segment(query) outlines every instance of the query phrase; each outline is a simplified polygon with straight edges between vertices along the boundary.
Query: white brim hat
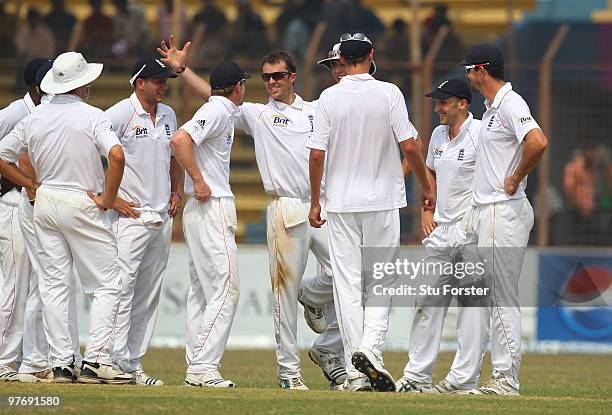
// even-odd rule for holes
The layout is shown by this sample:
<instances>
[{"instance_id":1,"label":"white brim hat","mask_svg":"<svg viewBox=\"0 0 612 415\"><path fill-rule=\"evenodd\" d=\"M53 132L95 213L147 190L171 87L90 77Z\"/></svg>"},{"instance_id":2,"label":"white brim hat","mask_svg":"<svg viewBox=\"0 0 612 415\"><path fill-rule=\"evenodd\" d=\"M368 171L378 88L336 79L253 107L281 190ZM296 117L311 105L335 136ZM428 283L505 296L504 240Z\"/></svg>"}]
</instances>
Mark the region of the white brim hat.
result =
<instances>
[{"instance_id":1,"label":"white brim hat","mask_svg":"<svg viewBox=\"0 0 612 415\"><path fill-rule=\"evenodd\" d=\"M69 92L79 87L87 85L99 77L103 68L103 64L99 63L87 63L81 53L73 52L67 52L60 55L54 60L52 69L46 74L41 83L40 87L43 92L51 94L60 94Z\"/></svg>"},{"instance_id":2,"label":"white brim hat","mask_svg":"<svg viewBox=\"0 0 612 415\"><path fill-rule=\"evenodd\" d=\"M317 63L326 67L331 71L331 62L340 59L340 43L336 43L330 52L328 52L328 58L323 59L318 61ZM374 61L372 61L369 71L369 74L372 75L376 72L377 67Z\"/></svg>"}]
</instances>

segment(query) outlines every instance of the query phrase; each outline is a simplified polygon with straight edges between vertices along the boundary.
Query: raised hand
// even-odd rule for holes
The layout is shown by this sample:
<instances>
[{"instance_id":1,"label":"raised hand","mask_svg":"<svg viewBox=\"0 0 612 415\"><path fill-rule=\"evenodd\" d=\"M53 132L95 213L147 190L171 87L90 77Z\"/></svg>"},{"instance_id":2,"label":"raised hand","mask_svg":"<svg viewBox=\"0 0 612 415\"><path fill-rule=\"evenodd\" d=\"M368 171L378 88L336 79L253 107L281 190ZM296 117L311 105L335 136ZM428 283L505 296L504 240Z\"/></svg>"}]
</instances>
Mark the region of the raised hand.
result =
<instances>
[{"instance_id":1,"label":"raised hand","mask_svg":"<svg viewBox=\"0 0 612 415\"><path fill-rule=\"evenodd\" d=\"M161 61L170 67L174 72L182 72L186 66L187 62L187 56L189 49L191 46L191 42L186 42L181 50L176 48L173 35L170 35L167 46L163 39L160 46L161 47L157 48L158 53L162 56Z\"/></svg>"}]
</instances>

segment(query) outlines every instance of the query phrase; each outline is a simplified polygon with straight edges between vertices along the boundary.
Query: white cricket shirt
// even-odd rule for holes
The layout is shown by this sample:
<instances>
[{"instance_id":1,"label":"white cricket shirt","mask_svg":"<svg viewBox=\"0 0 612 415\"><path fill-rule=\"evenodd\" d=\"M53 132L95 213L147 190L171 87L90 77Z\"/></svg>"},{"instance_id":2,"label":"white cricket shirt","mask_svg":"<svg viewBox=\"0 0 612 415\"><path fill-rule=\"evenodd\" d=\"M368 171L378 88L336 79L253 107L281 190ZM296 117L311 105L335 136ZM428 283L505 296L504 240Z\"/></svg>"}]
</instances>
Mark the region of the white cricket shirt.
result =
<instances>
[{"instance_id":1,"label":"white cricket shirt","mask_svg":"<svg viewBox=\"0 0 612 415\"><path fill-rule=\"evenodd\" d=\"M409 119L404 97L398 87L393 84L376 80L370 74L345 75L339 83L323 91L319 100L314 125L314 133L307 142L308 148L326 150L326 188L325 199L327 212L357 212L389 210L406 206L405 185L401 164L398 143L407 139L416 138L417 132Z\"/></svg>"},{"instance_id":2,"label":"white cricket shirt","mask_svg":"<svg viewBox=\"0 0 612 415\"><path fill-rule=\"evenodd\" d=\"M458 135L453 139L449 140L449 125L440 125L434 129L429 144L426 162L427 167L436 172L436 205L434 215L435 223L447 223L461 219L465 210L471 205L475 163L476 159L478 138L482 121L474 119L470 112L468 118L462 123Z\"/></svg>"},{"instance_id":3,"label":"white cricket shirt","mask_svg":"<svg viewBox=\"0 0 612 415\"><path fill-rule=\"evenodd\" d=\"M103 192L105 178L100 155L107 157L111 148L120 143L103 111L85 103L79 97L69 94L55 95L50 103L36 107L34 111L20 122L0 143L0 160L11 163L16 163L21 153L27 152L38 177L38 181L44 185L61 189L85 192L89 190L96 193Z\"/></svg>"},{"instance_id":4,"label":"white cricket shirt","mask_svg":"<svg viewBox=\"0 0 612 415\"><path fill-rule=\"evenodd\" d=\"M35 106L28 92L23 98L12 102L6 107L0 110L0 140L11 132L11 131L17 124L20 121L28 115L34 110Z\"/></svg>"},{"instance_id":5,"label":"white cricket shirt","mask_svg":"<svg viewBox=\"0 0 612 415\"><path fill-rule=\"evenodd\" d=\"M507 195L504 190L504 180L515 172L522 157L523 149L522 143L525 136L532 130L540 127L532 116L528 106L521 96L512 90L512 85L508 81L497 93L492 104L485 100L487 111L483 114L479 140L478 155L475 168L475 176L473 189L474 203L479 205L515 199L526 198L525 189L527 182L527 175L521 182L516 193L511 196Z\"/></svg>"},{"instance_id":6,"label":"white cricket shirt","mask_svg":"<svg viewBox=\"0 0 612 415\"><path fill-rule=\"evenodd\" d=\"M196 161L204 179L210 188L214 197L233 197L229 182L231 149L234 137L234 126L233 117L239 109L228 99L221 96L212 96L194 115L192 119L185 124L181 128L189 134L196 145L195 154ZM187 194L194 195L193 180L186 174L185 183L185 190Z\"/></svg>"},{"instance_id":7,"label":"white cricket shirt","mask_svg":"<svg viewBox=\"0 0 612 415\"><path fill-rule=\"evenodd\" d=\"M312 134L317 103L304 101L300 96L296 95L294 102L290 105L277 101L270 98L268 104L246 103L240 106L235 121L236 127L253 136L255 145L256 159L266 193L276 196L281 196L306 200L310 200L310 186L308 166L309 160L309 151L306 147L307 138Z\"/></svg>"},{"instance_id":8,"label":"white cricket shirt","mask_svg":"<svg viewBox=\"0 0 612 415\"><path fill-rule=\"evenodd\" d=\"M170 107L161 103L157 105L155 124L152 120L150 114L145 111L134 92L130 97L123 100L108 109L105 113L112 123L114 130L122 144L125 156L125 168L118 195L123 199L138 203L143 210L160 211L166 211L169 202L171 189L170 174L170 162L172 154L170 140L177 127L176 115Z\"/></svg>"}]
</instances>

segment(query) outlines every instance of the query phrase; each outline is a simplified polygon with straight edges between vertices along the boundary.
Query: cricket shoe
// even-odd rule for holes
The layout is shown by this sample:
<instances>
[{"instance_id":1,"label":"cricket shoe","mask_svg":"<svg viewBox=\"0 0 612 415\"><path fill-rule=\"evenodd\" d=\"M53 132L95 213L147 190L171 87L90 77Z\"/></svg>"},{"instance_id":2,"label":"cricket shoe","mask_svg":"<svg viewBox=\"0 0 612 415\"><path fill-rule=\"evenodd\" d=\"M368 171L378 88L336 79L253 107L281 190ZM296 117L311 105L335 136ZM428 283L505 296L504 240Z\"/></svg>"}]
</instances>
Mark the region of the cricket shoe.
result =
<instances>
[{"instance_id":1,"label":"cricket shoe","mask_svg":"<svg viewBox=\"0 0 612 415\"><path fill-rule=\"evenodd\" d=\"M481 395L491 395L514 396L520 396L519 391L508 383L507 379L501 374L496 375L494 374L490 380L485 383L485 384L478 388L467 391L459 392L460 394Z\"/></svg>"},{"instance_id":2,"label":"cricket shoe","mask_svg":"<svg viewBox=\"0 0 612 415\"><path fill-rule=\"evenodd\" d=\"M119 384L134 383L134 377L130 374L126 373L119 369L111 365L83 361L81 370L78 379L78 383L101 384Z\"/></svg>"},{"instance_id":3,"label":"cricket shoe","mask_svg":"<svg viewBox=\"0 0 612 415\"><path fill-rule=\"evenodd\" d=\"M394 392L396 389L395 383L391 375L384 367L382 358L378 356L372 351L364 347L360 347L353 355L351 360L356 369L367 376L374 391L383 392Z\"/></svg>"},{"instance_id":4,"label":"cricket shoe","mask_svg":"<svg viewBox=\"0 0 612 415\"><path fill-rule=\"evenodd\" d=\"M422 390L423 393L438 394L456 394L466 390L459 387L453 384L446 379L445 378L432 387Z\"/></svg>"},{"instance_id":5,"label":"cricket shoe","mask_svg":"<svg viewBox=\"0 0 612 415\"><path fill-rule=\"evenodd\" d=\"M185 386L200 387L225 388L236 388L237 386L233 381L229 380L223 379L219 372L215 370L200 373L186 373Z\"/></svg>"},{"instance_id":6,"label":"cricket shoe","mask_svg":"<svg viewBox=\"0 0 612 415\"><path fill-rule=\"evenodd\" d=\"M396 391L402 393L431 393L430 391L432 388L431 384L428 383L418 382L410 379L405 376L401 377L396 383Z\"/></svg>"},{"instance_id":7,"label":"cricket shoe","mask_svg":"<svg viewBox=\"0 0 612 415\"><path fill-rule=\"evenodd\" d=\"M54 377L53 376L53 369L49 368L38 372L30 373L19 373L18 376L20 382L29 383L37 383L39 382L44 383L48 383L53 382Z\"/></svg>"},{"instance_id":8,"label":"cricket shoe","mask_svg":"<svg viewBox=\"0 0 612 415\"><path fill-rule=\"evenodd\" d=\"M368 378L362 376L357 378L346 378L343 384L339 385L336 390L340 391L353 392L369 392L374 391Z\"/></svg>"},{"instance_id":9,"label":"cricket shoe","mask_svg":"<svg viewBox=\"0 0 612 415\"><path fill-rule=\"evenodd\" d=\"M344 383L347 377L347 373L342 363L342 361L339 355L332 353L326 353L321 351L314 346L309 349L308 354L311 360L321 368L324 375L330 382L331 389L334 389Z\"/></svg>"},{"instance_id":10,"label":"cricket shoe","mask_svg":"<svg viewBox=\"0 0 612 415\"><path fill-rule=\"evenodd\" d=\"M17 371L16 371L10 367L6 366L0 366L0 382L14 382L19 381L19 379Z\"/></svg>"},{"instance_id":11,"label":"cricket shoe","mask_svg":"<svg viewBox=\"0 0 612 415\"><path fill-rule=\"evenodd\" d=\"M162 386L165 384L162 380L154 378L150 376L143 371L136 371L138 372L133 372L129 373L134 377L134 384L138 385L151 386Z\"/></svg>"},{"instance_id":12,"label":"cricket shoe","mask_svg":"<svg viewBox=\"0 0 612 415\"><path fill-rule=\"evenodd\" d=\"M75 368L73 364L63 366L57 366L52 368L52 378L51 382L56 383L71 383L75 382Z\"/></svg>"},{"instance_id":13,"label":"cricket shoe","mask_svg":"<svg viewBox=\"0 0 612 415\"><path fill-rule=\"evenodd\" d=\"M296 378L286 379L281 379L279 380L279 384L282 389L291 390L309 390L309 388L308 388L300 377L294 377Z\"/></svg>"},{"instance_id":14,"label":"cricket shoe","mask_svg":"<svg viewBox=\"0 0 612 415\"><path fill-rule=\"evenodd\" d=\"M313 307L307 304L303 303L304 311L304 318L307 324L314 332L319 334L324 332L327 328L327 324L324 309L323 307Z\"/></svg>"}]
</instances>

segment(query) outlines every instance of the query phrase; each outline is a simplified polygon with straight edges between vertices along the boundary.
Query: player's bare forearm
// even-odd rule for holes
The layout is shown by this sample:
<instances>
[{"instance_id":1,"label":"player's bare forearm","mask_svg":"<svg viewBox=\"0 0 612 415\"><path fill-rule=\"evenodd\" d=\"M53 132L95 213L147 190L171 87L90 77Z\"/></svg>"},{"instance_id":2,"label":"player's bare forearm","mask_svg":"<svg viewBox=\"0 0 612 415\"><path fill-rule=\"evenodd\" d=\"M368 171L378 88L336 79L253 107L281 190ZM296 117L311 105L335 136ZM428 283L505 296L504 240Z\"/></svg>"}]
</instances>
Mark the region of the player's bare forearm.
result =
<instances>
[{"instance_id":1,"label":"player's bare forearm","mask_svg":"<svg viewBox=\"0 0 612 415\"><path fill-rule=\"evenodd\" d=\"M413 139L410 139L402 141L401 146L404 156L420 184L422 190L432 191L429 183L426 171L426 167L417 142Z\"/></svg>"},{"instance_id":2,"label":"player's bare forearm","mask_svg":"<svg viewBox=\"0 0 612 415\"><path fill-rule=\"evenodd\" d=\"M5 177L12 182L17 185L25 187L28 191L32 190L34 191L38 186L37 181L30 177L19 168L16 164L6 162L0 159L0 175Z\"/></svg>"},{"instance_id":3,"label":"player's bare forearm","mask_svg":"<svg viewBox=\"0 0 612 415\"><path fill-rule=\"evenodd\" d=\"M320 191L322 178L323 174L325 157L325 151L316 149L310 149L309 167L309 171L311 190L311 203L316 204L320 203Z\"/></svg>"},{"instance_id":4,"label":"player's bare forearm","mask_svg":"<svg viewBox=\"0 0 612 415\"><path fill-rule=\"evenodd\" d=\"M210 98L211 94L211 88L209 83L199 76L192 70L190 68L186 67L184 71L178 75L185 83L197 96L206 101Z\"/></svg>"},{"instance_id":5,"label":"player's bare forearm","mask_svg":"<svg viewBox=\"0 0 612 415\"><path fill-rule=\"evenodd\" d=\"M194 182L204 180L196 162L194 151L193 141L188 133L182 129L179 129L174 135L171 141L171 144L175 153L175 159Z\"/></svg>"},{"instance_id":6,"label":"player's bare forearm","mask_svg":"<svg viewBox=\"0 0 612 415\"><path fill-rule=\"evenodd\" d=\"M32 165L28 154L25 153L20 156L19 161L19 166L20 170L34 181L36 182L36 173ZM35 199L35 193L31 191L27 186L26 189L28 196L31 201Z\"/></svg>"},{"instance_id":7,"label":"player's bare forearm","mask_svg":"<svg viewBox=\"0 0 612 415\"><path fill-rule=\"evenodd\" d=\"M121 145L114 145L111 149L108 155L108 168L106 178L106 184L104 193L102 196L102 203L104 207L108 209L113 207L123 175L125 163L125 158Z\"/></svg>"},{"instance_id":8,"label":"player's bare forearm","mask_svg":"<svg viewBox=\"0 0 612 415\"><path fill-rule=\"evenodd\" d=\"M524 137L523 144L523 154L518 166L512 177L517 184L519 182L538 165L548 145L548 141L541 129L533 129Z\"/></svg>"},{"instance_id":9,"label":"player's bare forearm","mask_svg":"<svg viewBox=\"0 0 612 415\"><path fill-rule=\"evenodd\" d=\"M177 161L175 156L171 157L170 168L171 192L182 195L183 191L184 179L184 172L178 161Z\"/></svg>"}]
</instances>

